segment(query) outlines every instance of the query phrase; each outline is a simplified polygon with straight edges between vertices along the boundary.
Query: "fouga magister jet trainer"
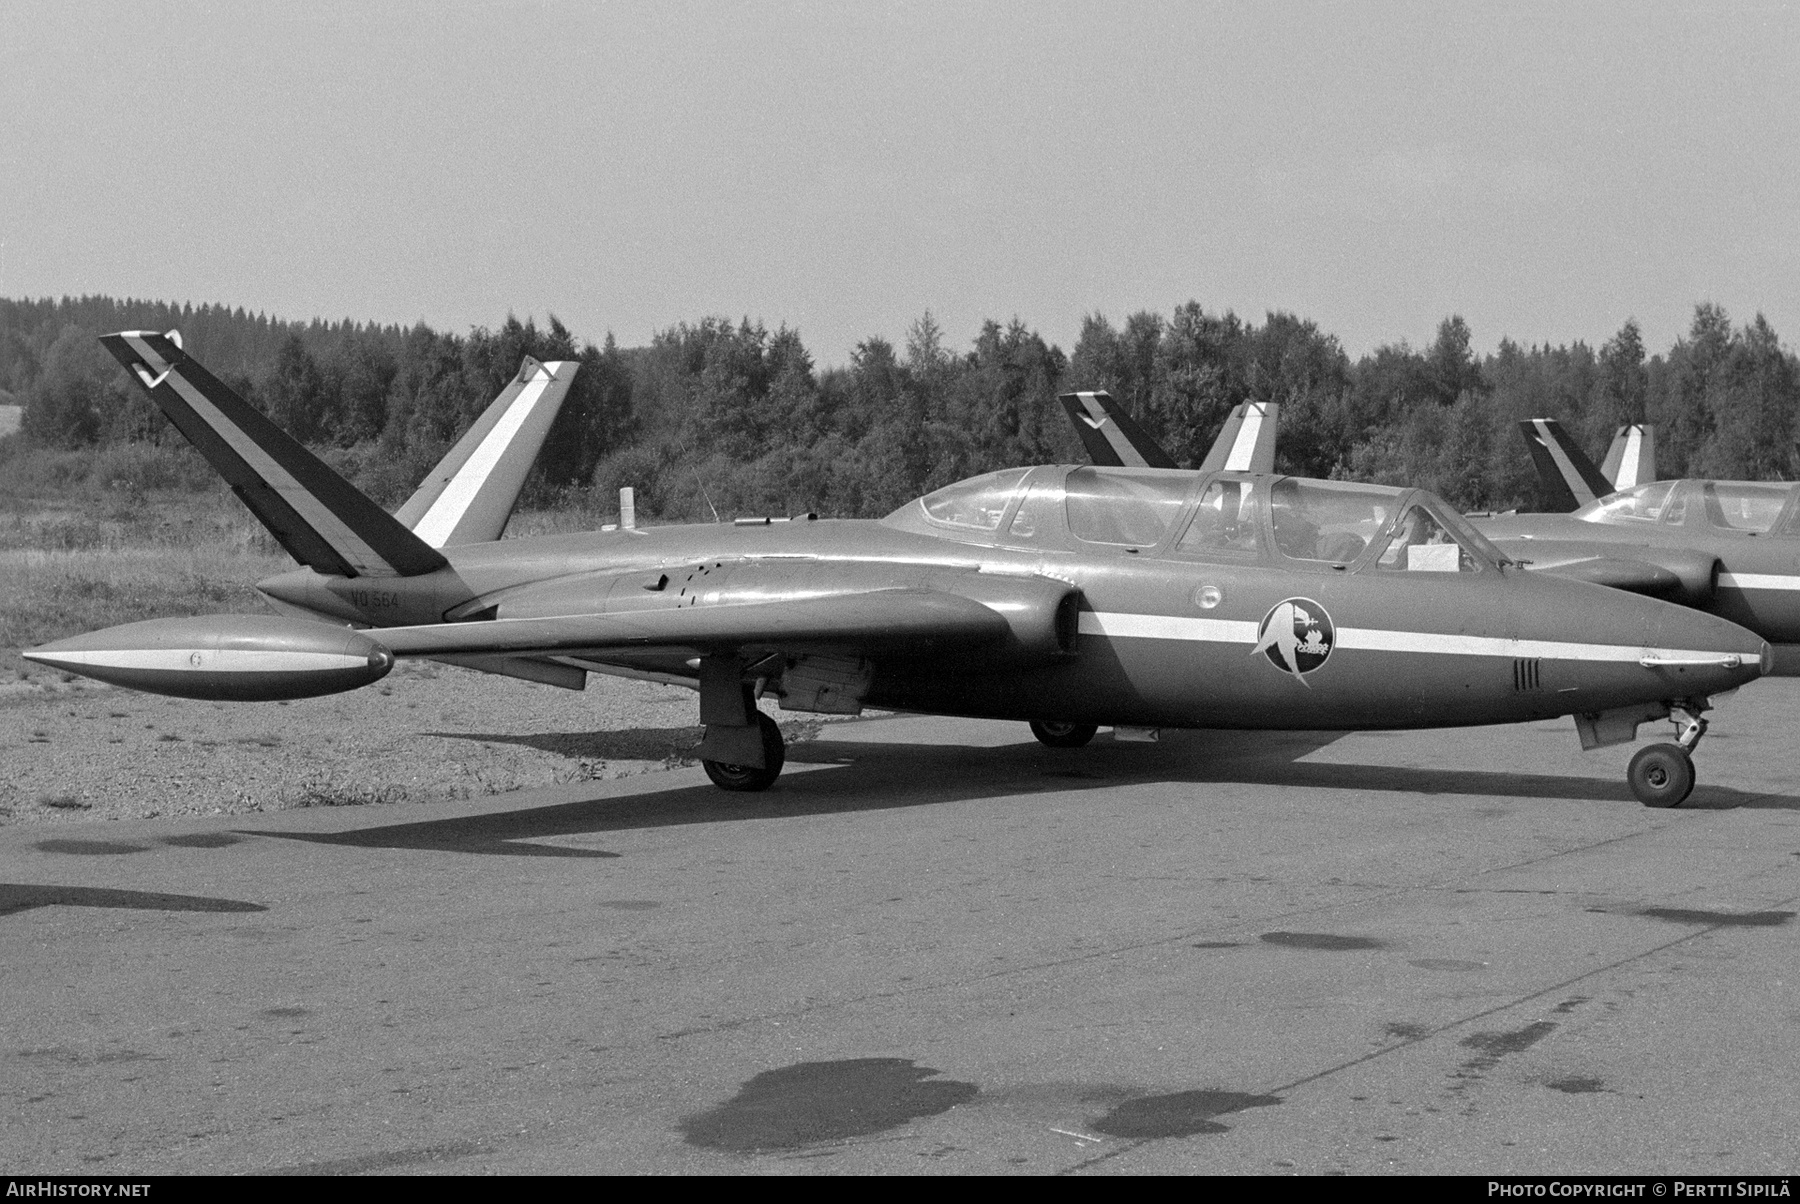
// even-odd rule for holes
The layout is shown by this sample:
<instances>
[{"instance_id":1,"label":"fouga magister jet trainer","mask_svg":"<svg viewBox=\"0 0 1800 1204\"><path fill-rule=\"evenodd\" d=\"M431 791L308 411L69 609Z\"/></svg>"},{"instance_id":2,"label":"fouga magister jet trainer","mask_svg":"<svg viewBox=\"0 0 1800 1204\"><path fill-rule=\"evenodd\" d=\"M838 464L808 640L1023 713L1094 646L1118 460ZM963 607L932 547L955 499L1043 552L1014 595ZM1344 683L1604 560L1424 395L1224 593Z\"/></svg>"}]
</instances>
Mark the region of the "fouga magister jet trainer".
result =
<instances>
[{"instance_id":1,"label":"fouga magister jet trainer","mask_svg":"<svg viewBox=\"0 0 1800 1204\"><path fill-rule=\"evenodd\" d=\"M1519 423L1549 495L1573 493L1576 480L1587 484L1586 501L1570 513L1505 514L1478 518L1473 523L1496 545L1533 568L1681 603L1736 622L1770 641L1774 675L1800 676L1800 483L1703 479L1653 480L1613 489L1613 482L1633 479L1622 473L1611 480L1596 469L1557 421L1536 418ZM1653 446L1635 458L1639 472L1654 474ZM1637 428L1622 428L1607 461L1617 460L1621 443Z\"/></svg>"},{"instance_id":2,"label":"fouga magister jet trainer","mask_svg":"<svg viewBox=\"0 0 1800 1204\"><path fill-rule=\"evenodd\" d=\"M1049 746L1079 747L1103 724L1117 728L1338 729L1440 728L1575 716L1585 744L1625 743L1645 721L1675 716L1682 740L1640 750L1628 778L1647 805L1675 806L1693 787L1691 752L1711 697L1756 679L1771 655L1761 638L1719 617L1591 584L1524 572L1429 492L1241 472L1059 465L1015 468L951 484L878 520L772 518L500 540L516 489L482 492L479 464L506 421L470 435L397 517L383 511L236 396L165 335L132 331L103 341L304 567L258 584L278 615L151 619L34 648L30 659L133 688L210 700L296 698L357 688L382 678L398 657L423 657L576 689L595 672L693 685L705 734L696 752L713 782L728 790L763 790L775 782L785 758L781 732L758 698L787 710L857 714L863 707L1024 721ZM483 523L460 522L470 498L482 499ZM528 363L521 376L569 369Z\"/></svg>"}]
</instances>

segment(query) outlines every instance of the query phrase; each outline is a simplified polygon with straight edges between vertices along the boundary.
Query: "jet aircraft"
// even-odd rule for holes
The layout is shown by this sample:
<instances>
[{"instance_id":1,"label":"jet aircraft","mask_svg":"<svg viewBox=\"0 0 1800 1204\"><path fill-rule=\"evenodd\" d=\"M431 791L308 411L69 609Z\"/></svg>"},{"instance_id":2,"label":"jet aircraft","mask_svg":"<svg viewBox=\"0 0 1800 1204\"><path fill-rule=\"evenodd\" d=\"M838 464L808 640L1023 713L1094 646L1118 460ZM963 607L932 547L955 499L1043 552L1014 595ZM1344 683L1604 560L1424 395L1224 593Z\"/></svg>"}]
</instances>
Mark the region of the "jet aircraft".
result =
<instances>
[{"instance_id":1,"label":"jet aircraft","mask_svg":"<svg viewBox=\"0 0 1800 1204\"><path fill-rule=\"evenodd\" d=\"M381 679L399 656L443 660L579 689L593 671L694 685L705 735L696 751L713 782L728 790L762 790L776 781L786 754L779 728L757 699L791 710L854 714L866 707L1024 721L1049 746L1082 746L1103 723L1117 728L1338 729L1437 728L1575 716L1584 746L1629 742L1642 722L1674 717L1680 740L1641 749L1627 779L1646 805L1674 806L1688 794L1708 701L1767 670L1768 645L1729 621L1647 597L1520 570L1488 540L1429 492L1242 472L1052 465L1008 469L948 485L877 520L819 520L811 515L503 540L489 521L482 542L435 544L374 504L228 390L167 335L131 331L103 341L304 566L258 584L279 614L147 620L71 638L28 651L30 659L133 688L205 699L288 699L349 690Z\"/></svg>"},{"instance_id":2,"label":"jet aircraft","mask_svg":"<svg viewBox=\"0 0 1800 1204\"><path fill-rule=\"evenodd\" d=\"M1571 513L1474 515L1464 516L1509 558L1539 571L1660 598L1714 613L1748 628L1772 643L1771 676L1800 676L1800 499L1800 484L1711 480L1649 481L1614 490L1613 482L1636 482L1655 475L1654 428L1633 424L1618 428L1607 457L1608 481L1554 419L1529 419L1519 424L1548 496L1566 498ZM1116 402L1102 392L1081 404L1124 420ZM1166 453L1139 429L1132 442L1141 452L1166 457ZM1275 434L1272 416L1265 429L1271 458ZM1073 418L1078 409L1067 396L1064 401ZM1576 495L1589 499L1576 509Z\"/></svg>"},{"instance_id":3,"label":"jet aircraft","mask_svg":"<svg viewBox=\"0 0 1800 1204\"><path fill-rule=\"evenodd\" d=\"M1759 634L1773 645L1773 675L1800 676L1800 486L1793 483L1684 479L1652 482L1596 499L1570 514L1511 514L1472 520L1501 550L1536 569L1674 601L1726 618Z\"/></svg>"}]
</instances>

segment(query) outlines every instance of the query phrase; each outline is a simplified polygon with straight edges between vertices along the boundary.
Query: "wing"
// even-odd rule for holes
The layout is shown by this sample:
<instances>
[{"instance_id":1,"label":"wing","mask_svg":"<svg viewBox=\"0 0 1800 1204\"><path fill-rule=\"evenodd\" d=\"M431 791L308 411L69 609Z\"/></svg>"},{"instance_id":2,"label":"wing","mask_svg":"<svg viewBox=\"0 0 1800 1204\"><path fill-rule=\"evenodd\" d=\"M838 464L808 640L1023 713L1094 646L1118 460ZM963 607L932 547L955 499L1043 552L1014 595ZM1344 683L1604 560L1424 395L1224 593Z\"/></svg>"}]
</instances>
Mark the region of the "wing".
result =
<instances>
[{"instance_id":1,"label":"wing","mask_svg":"<svg viewBox=\"0 0 1800 1204\"><path fill-rule=\"evenodd\" d=\"M25 651L27 659L145 691L223 700L298 698L356 688L385 675L396 656L423 657L579 690L589 669L691 684L703 676L699 663L709 659L757 677L782 676L798 661L846 662L867 689L866 665L878 662L953 657L956 670L1030 667L1070 652L1076 635L1078 590L1051 578L945 574L946 589L927 586L855 589L744 601L652 596L639 589L631 602L583 613L472 618L462 622L355 630L296 617L226 615L154 620L111 628ZM608 584L583 578L580 591L604 600Z\"/></svg>"},{"instance_id":2,"label":"wing","mask_svg":"<svg viewBox=\"0 0 1800 1204\"><path fill-rule=\"evenodd\" d=\"M931 589L891 589L806 599L456 623L376 629L365 633L399 657L588 655L602 660L623 652L642 651L690 656L712 655L747 648L849 648L865 655L942 653L1003 641L1012 629L1004 615L979 601Z\"/></svg>"}]
</instances>

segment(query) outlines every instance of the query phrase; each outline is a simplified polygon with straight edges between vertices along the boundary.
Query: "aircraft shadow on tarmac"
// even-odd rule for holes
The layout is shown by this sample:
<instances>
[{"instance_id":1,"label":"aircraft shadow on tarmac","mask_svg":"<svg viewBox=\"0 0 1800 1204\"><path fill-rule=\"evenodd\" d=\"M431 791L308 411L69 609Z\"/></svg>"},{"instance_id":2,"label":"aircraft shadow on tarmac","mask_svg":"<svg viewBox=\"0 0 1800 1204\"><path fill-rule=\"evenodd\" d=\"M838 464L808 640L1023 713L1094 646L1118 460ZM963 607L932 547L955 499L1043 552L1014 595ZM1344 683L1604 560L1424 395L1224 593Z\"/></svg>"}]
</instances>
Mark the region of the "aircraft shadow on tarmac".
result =
<instances>
[{"instance_id":1,"label":"aircraft shadow on tarmac","mask_svg":"<svg viewBox=\"0 0 1800 1204\"><path fill-rule=\"evenodd\" d=\"M79 886L37 885L0 883L0 916L46 906L71 906L173 911L224 912L259 912L267 910L263 905L230 899Z\"/></svg>"},{"instance_id":2,"label":"aircraft shadow on tarmac","mask_svg":"<svg viewBox=\"0 0 1800 1204\"><path fill-rule=\"evenodd\" d=\"M573 759L664 761L671 758L687 758L702 738L705 728L698 726L673 728L628 729L617 731L511 734L452 732L428 732L424 735L486 743L514 744Z\"/></svg>"},{"instance_id":3,"label":"aircraft shadow on tarmac","mask_svg":"<svg viewBox=\"0 0 1800 1204\"><path fill-rule=\"evenodd\" d=\"M991 747L836 739L805 742L789 747L788 764L828 766L815 772L790 773L767 793L731 794L700 785L331 833L243 830L249 834L344 846L546 857L613 858L617 852L536 842L550 838L683 825L888 810L972 800L1007 794L1060 792L1155 781L1209 785L1247 784L1326 789L1586 801L1636 807L1613 776L1592 778L1465 769L1305 762L1299 759L1342 736L1323 732L1175 732L1154 744L1118 744L1104 739L1082 750L1050 750L1031 742ZM1685 806L1690 809L1800 808L1800 798L1702 785ZM593 747L580 738L563 747ZM660 730L645 734L657 740L669 734ZM524 744L535 737L511 737Z\"/></svg>"}]
</instances>

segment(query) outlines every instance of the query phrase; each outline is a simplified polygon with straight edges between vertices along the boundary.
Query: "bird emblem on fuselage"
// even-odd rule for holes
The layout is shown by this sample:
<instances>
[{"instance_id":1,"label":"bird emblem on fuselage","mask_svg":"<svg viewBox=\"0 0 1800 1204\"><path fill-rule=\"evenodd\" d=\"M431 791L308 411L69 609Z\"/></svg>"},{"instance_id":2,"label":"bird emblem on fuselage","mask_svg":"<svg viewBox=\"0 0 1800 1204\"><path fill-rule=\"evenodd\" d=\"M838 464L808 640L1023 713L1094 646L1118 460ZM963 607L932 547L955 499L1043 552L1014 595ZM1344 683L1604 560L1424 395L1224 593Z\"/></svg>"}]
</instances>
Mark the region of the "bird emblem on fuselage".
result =
<instances>
[{"instance_id":1,"label":"bird emblem on fuselage","mask_svg":"<svg viewBox=\"0 0 1800 1204\"><path fill-rule=\"evenodd\" d=\"M1263 618L1252 655L1264 654L1273 665L1307 685L1304 675L1320 668L1329 657L1335 640L1335 627L1323 606L1309 598L1289 598L1275 605Z\"/></svg>"}]
</instances>

